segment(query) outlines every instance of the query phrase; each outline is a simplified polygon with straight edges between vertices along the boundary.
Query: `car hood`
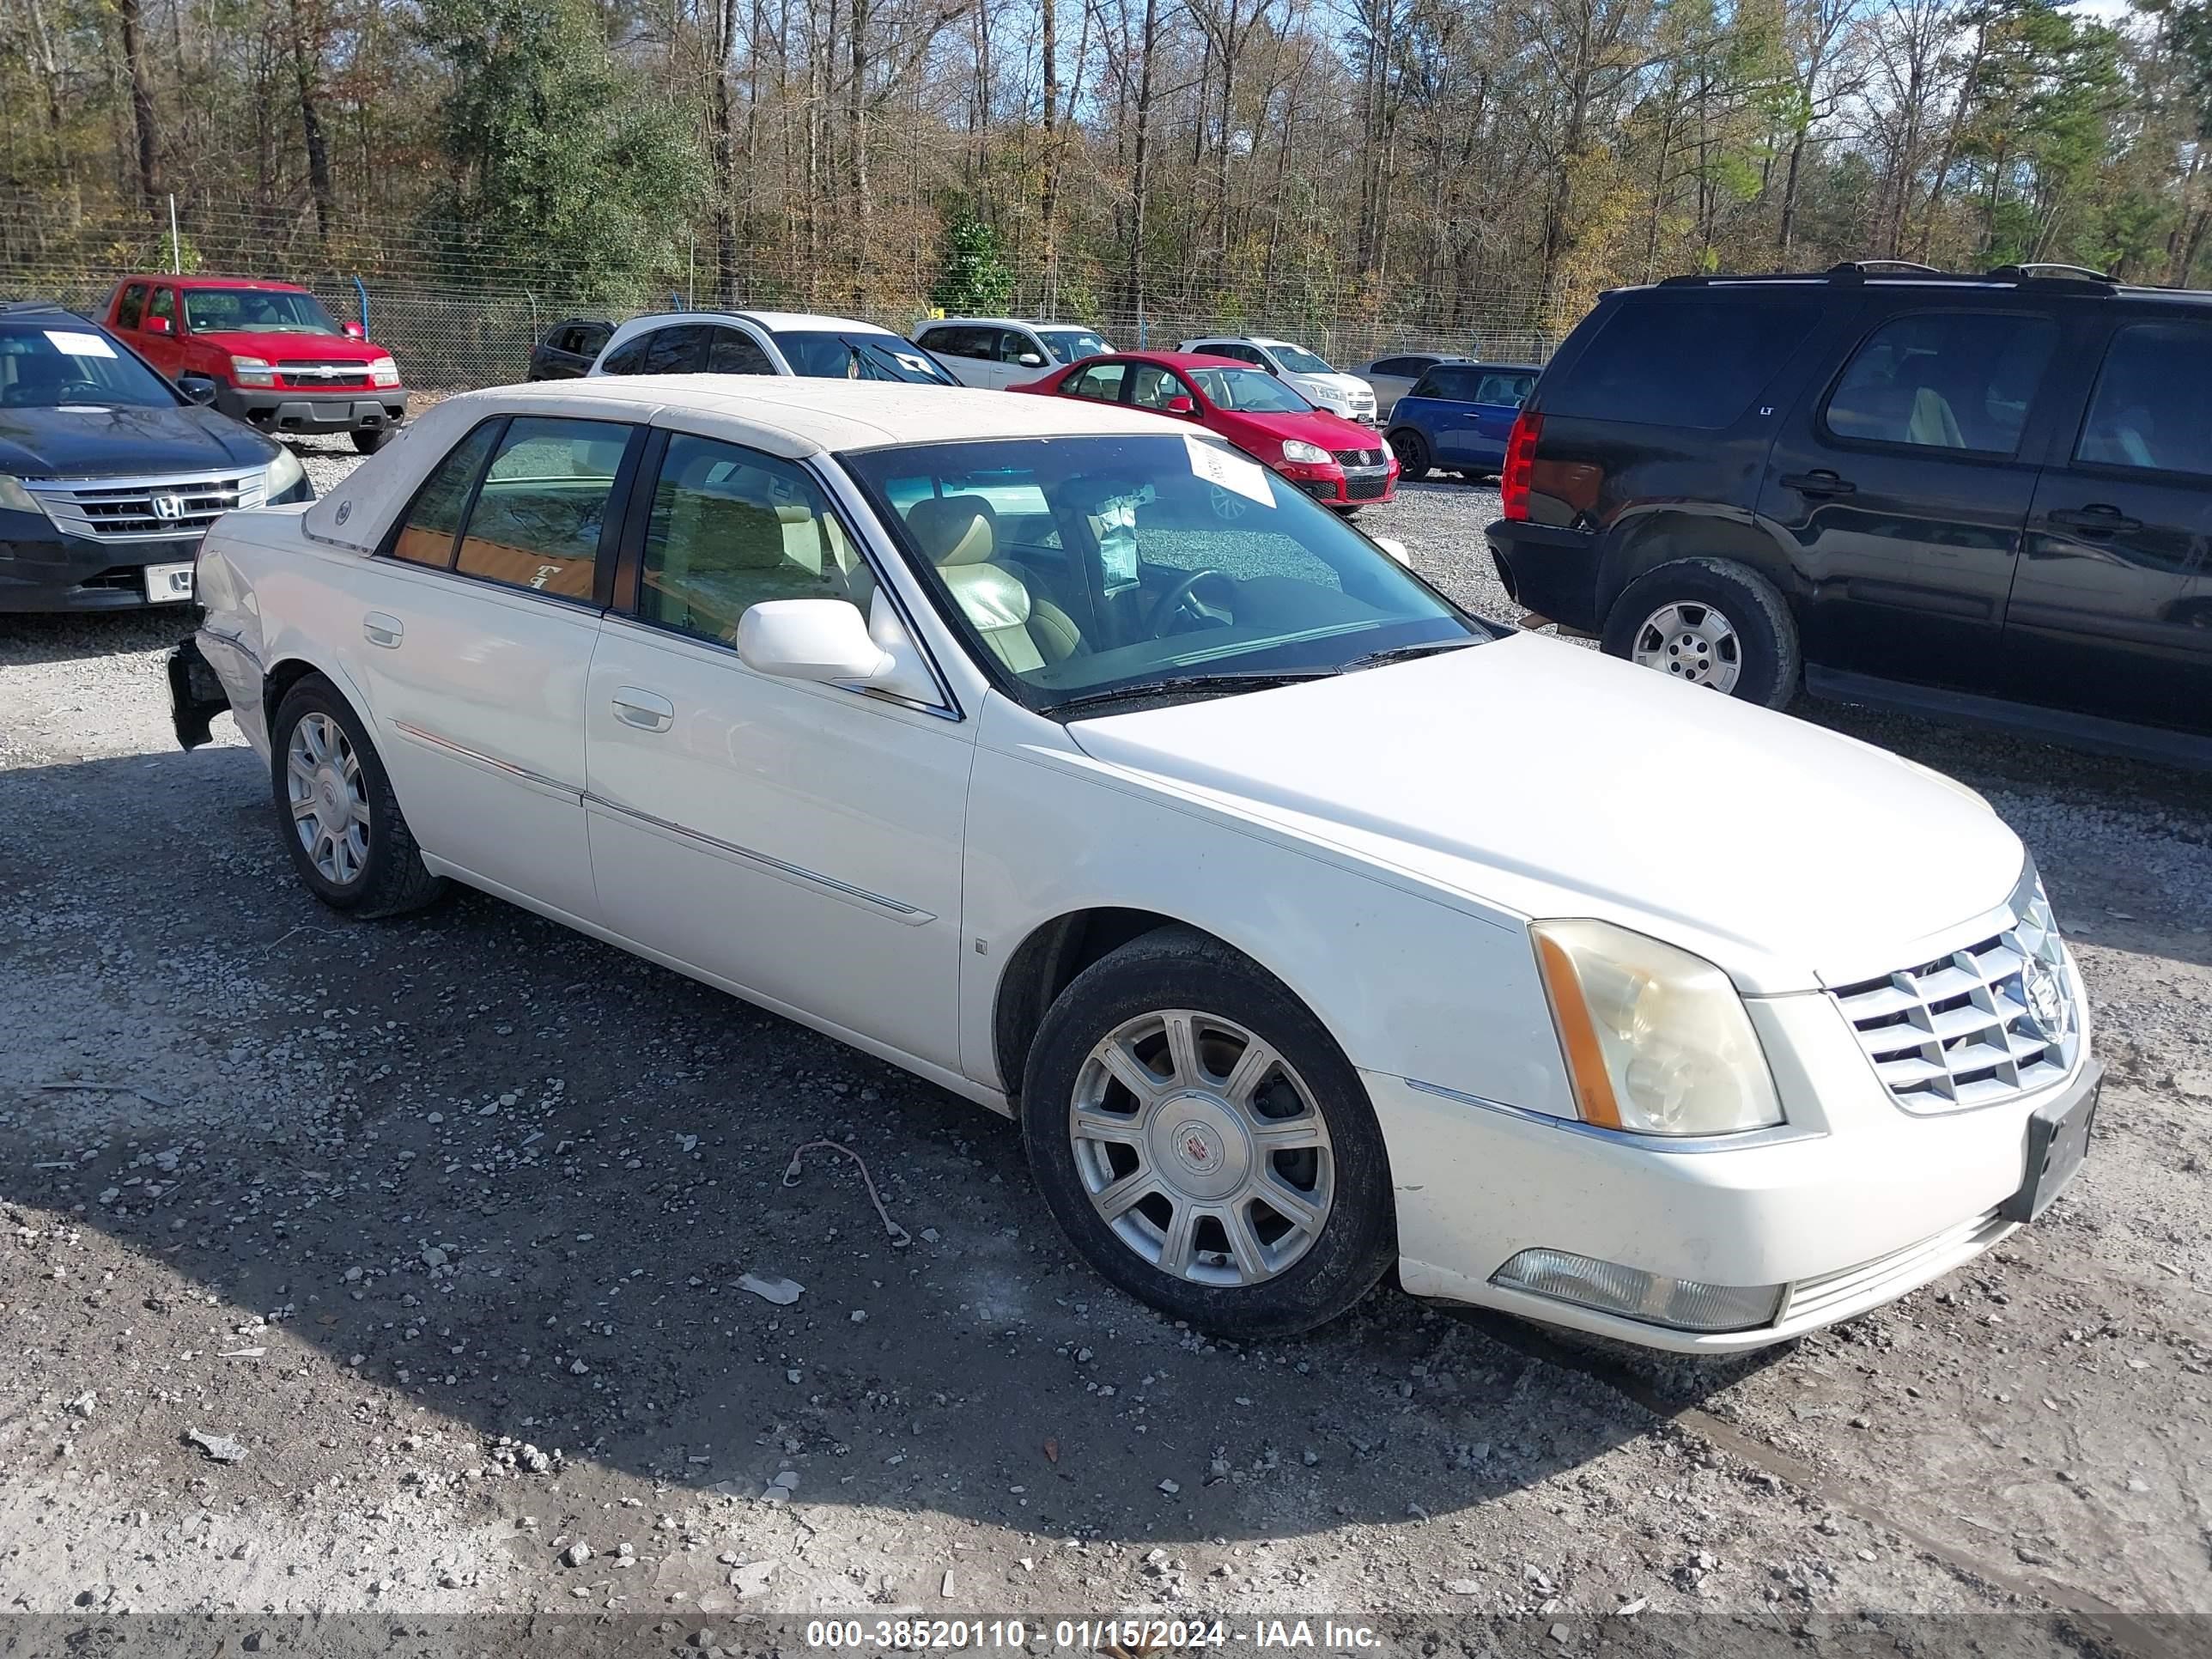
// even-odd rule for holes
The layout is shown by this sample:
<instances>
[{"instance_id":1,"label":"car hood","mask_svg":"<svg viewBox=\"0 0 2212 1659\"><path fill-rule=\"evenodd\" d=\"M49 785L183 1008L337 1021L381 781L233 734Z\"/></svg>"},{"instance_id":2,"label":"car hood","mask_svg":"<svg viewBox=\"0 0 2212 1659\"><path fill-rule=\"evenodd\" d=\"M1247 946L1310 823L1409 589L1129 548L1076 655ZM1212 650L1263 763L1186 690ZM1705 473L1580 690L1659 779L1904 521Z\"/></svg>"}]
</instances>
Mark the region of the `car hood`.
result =
<instances>
[{"instance_id":1,"label":"car hood","mask_svg":"<svg viewBox=\"0 0 2212 1659\"><path fill-rule=\"evenodd\" d=\"M1517 635L1493 643L1308 684L1072 723L1070 737L1093 760L1304 841L1324 843L1430 885L1529 916L1594 916L1662 938L1716 962L1748 991L1784 993L1869 978L1916 960L1915 948L2005 903L2026 857L2019 840L1978 795L1924 768L1856 740L1561 642Z\"/></svg>"},{"instance_id":2,"label":"car hood","mask_svg":"<svg viewBox=\"0 0 2212 1659\"><path fill-rule=\"evenodd\" d=\"M272 365L296 362L368 363L392 355L387 349L374 343L337 335L244 331L196 331L189 337L196 343L210 345L235 355L258 357Z\"/></svg>"},{"instance_id":3,"label":"car hood","mask_svg":"<svg viewBox=\"0 0 2212 1659\"><path fill-rule=\"evenodd\" d=\"M1299 440L1333 451L1378 448L1382 443L1372 429L1329 412L1319 410L1309 412L1274 413L1218 410L1211 424L1234 441L1262 438L1276 441Z\"/></svg>"},{"instance_id":4,"label":"car hood","mask_svg":"<svg viewBox=\"0 0 2212 1659\"><path fill-rule=\"evenodd\" d=\"M236 422L210 409L189 405L168 407L0 408L0 474L35 478L156 476L216 467L262 465L274 455L276 446Z\"/></svg>"},{"instance_id":5,"label":"car hood","mask_svg":"<svg viewBox=\"0 0 2212 1659\"><path fill-rule=\"evenodd\" d=\"M1296 373L1285 375L1301 388L1324 389L1335 393L1352 397L1363 397L1371 394L1372 387L1356 376L1340 373Z\"/></svg>"}]
</instances>

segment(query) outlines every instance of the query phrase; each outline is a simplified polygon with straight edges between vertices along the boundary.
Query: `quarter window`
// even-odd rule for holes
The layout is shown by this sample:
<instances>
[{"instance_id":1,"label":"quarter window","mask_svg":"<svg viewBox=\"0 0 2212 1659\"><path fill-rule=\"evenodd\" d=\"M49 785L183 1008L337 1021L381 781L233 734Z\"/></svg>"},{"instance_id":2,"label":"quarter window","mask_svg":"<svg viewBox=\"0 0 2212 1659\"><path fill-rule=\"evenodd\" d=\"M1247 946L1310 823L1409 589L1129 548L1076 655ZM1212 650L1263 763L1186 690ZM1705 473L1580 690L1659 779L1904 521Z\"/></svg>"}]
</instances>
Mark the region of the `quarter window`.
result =
<instances>
[{"instance_id":1,"label":"quarter window","mask_svg":"<svg viewBox=\"0 0 2212 1659\"><path fill-rule=\"evenodd\" d=\"M634 337L612 351L599 366L603 374L626 374L642 373L646 356L657 331L649 331Z\"/></svg>"},{"instance_id":2,"label":"quarter window","mask_svg":"<svg viewBox=\"0 0 2212 1659\"><path fill-rule=\"evenodd\" d=\"M501 422L492 419L475 428L450 451L416 495L398 531L390 550L392 556L405 562L447 569L451 565L455 543L472 490L498 434Z\"/></svg>"},{"instance_id":3,"label":"quarter window","mask_svg":"<svg viewBox=\"0 0 2212 1659\"><path fill-rule=\"evenodd\" d=\"M1115 402L1120 400L1127 365L1121 362L1097 363L1079 371L1066 389L1074 395L1101 401Z\"/></svg>"},{"instance_id":4,"label":"quarter window","mask_svg":"<svg viewBox=\"0 0 2212 1659\"><path fill-rule=\"evenodd\" d=\"M455 565L461 574L572 600L588 601L593 597L595 565L615 477L631 431L617 423L521 416L510 421L469 513Z\"/></svg>"},{"instance_id":5,"label":"quarter window","mask_svg":"<svg viewBox=\"0 0 2212 1659\"><path fill-rule=\"evenodd\" d=\"M709 373L773 374L775 371L765 351L751 336L736 328L720 327L714 329L706 366Z\"/></svg>"},{"instance_id":6,"label":"quarter window","mask_svg":"<svg viewBox=\"0 0 2212 1659\"><path fill-rule=\"evenodd\" d=\"M2048 319L2016 313L1919 313L1892 319L1868 337L1847 364L1824 413L1829 431L1845 439L2008 456L2016 452L2034 394L2055 344L2057 329Z\"/></svg>"},{"instance_id":7,"label":"quarter window","mask_svg":"<svg viewBox=\"0 0 2212 1659\"><path fill-rule=\"evenodd\" d=\"M684 374L699 372L704 367L708 329L702 325L682 325L657 330L647 337L650 342L645 353L642 374Z\"/></svg>"},{"instance_id":8,"label":"quarter window","mask_svg":"<svg viewBox=\"0 0 2212 1659\"><path fill-rule=\"evenodd\" d=\"M641 562L637 611L641 619L717 643L732 643L744 611L762 601L793 599L850 599L864 607L873 582L813 479L793 463L732 445L679 434L669 441L655 487Z\"/></svg>"},{"instance_id":9,"label":"quarter window","mask_svg":"<svg viewBox=\"0 0 2212 1659\"><path fill-rule=\"evenodd\" d=\"M1717 429L1735 424L1812 327L1820 313L1814 302L1655 294L1617 303L1546 403L1548 413L1608 421Z\"/></svg>"},{"instance_id":10,"label":"quarter window","mask_svg":"<svg viewBox=\"0 0 2212 1659\"><path fill-rule=\"evenodd\" d=\"M2078 462L2212 476L2212 327L2190 322L2125 325L2114 333L2075 454Z\"/></svg>"}]
</instances>

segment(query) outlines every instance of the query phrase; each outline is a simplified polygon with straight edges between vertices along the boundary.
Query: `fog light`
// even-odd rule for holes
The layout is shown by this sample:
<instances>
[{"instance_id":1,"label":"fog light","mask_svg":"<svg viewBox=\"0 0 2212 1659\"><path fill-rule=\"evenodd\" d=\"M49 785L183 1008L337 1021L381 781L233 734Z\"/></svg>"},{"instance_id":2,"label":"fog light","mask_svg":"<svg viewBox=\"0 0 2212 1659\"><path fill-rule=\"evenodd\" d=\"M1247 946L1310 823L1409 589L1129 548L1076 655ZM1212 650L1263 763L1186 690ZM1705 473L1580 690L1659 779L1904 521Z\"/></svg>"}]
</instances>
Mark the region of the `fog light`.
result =
<instances>
[{"instance_id":1,"label":"fog light","mask_svg":"<svg viewBox=\"0 0 2212 1659\"><path fill-rule=\"evenodd\" d=\"M1534 1249L1520 1251L1493 1276L1492 1283L1566 1303L1643 1322L1685 1330L1721 1332L1754 1328L1771 1323L1778 1310L1784 1285L1730 1286L1674 1278L1555 1249Z\"/></svg>"}]
</instances>

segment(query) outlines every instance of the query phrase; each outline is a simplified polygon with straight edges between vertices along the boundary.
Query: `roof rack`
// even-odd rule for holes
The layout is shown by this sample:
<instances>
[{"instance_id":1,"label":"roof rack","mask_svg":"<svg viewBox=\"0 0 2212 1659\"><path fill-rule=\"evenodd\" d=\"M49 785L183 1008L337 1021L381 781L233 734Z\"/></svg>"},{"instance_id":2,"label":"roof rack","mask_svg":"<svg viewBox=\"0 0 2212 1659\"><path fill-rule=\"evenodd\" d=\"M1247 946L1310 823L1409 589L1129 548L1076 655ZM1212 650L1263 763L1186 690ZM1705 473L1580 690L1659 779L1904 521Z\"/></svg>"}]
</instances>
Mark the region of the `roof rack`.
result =
<instances>
[{"instance_id":1,"label":"roof rack","mask_svg":"<svg viewBox=\"0 0 2212 1659\"><path fill-rule=\"evenodd\" d=\"M1986 274L1990 278L1999 280L2048 280L2055 277L2059 280L2082 280L2111 284L2117 280L2108 273L2092 268L2057 262L2020 262L1996 267Z\"/></svg>"},{"instance_id":2,"label":"roof rack","mask_svg":"<svg viewBox=\"0 0 2212 1659\"><path fill-rule=\"evenodd\" d=\"M1825 274L1831 276L1861 276L1878 271L1902 271L1922 275L1940 276L1946 274L1936 268L1923 263L1897 258L1874 258L1841 262L1830 267Z\"/></svg>"},{"instance_id":3,"label":"roof rack","mask_svg":"<svg viewBox=\"0 0 2212 1659\"><path fill-rule=\"evenodd\" d=\"M2007 264L1980 273L1945 271L1913 261L1881 258L1840 262L1821 271L1746 273L1686 274L1660 279L1659 287L1694 287L1763 283L1861 283L1873 278L1887 277L1907 282L1984 286L2030 283L2072 285L2112 292L2122 284L2108 274L2085 267L2048 262Z\"/></svg>"}]
</instances>

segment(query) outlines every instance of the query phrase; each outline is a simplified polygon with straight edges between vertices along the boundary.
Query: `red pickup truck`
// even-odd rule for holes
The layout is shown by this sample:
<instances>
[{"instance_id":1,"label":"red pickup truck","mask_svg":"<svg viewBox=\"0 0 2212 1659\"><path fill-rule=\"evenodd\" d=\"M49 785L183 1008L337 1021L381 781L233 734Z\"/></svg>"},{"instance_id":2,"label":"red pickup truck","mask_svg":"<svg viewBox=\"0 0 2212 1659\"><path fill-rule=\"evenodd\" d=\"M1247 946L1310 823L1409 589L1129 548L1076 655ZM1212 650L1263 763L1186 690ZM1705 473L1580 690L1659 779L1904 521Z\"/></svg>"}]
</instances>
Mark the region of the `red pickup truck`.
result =
<instances>
[{"instance_id":1,"label":"red pickup truck","mask_svg":"<svg viewBox=\"0 0 2212 1659\"><path fill-rule=\"evenodd\" d=\"M174 383L196 376L213 382L216 408L267 433L348 433L362 453L374 453L406 419L407 393L390 351L368 340L358 323L340 324L312 293L294 284L255 279L201 276L150 275L125 277L112 295L103 319L106 326Z\"/></svg>"}]
</instances>

